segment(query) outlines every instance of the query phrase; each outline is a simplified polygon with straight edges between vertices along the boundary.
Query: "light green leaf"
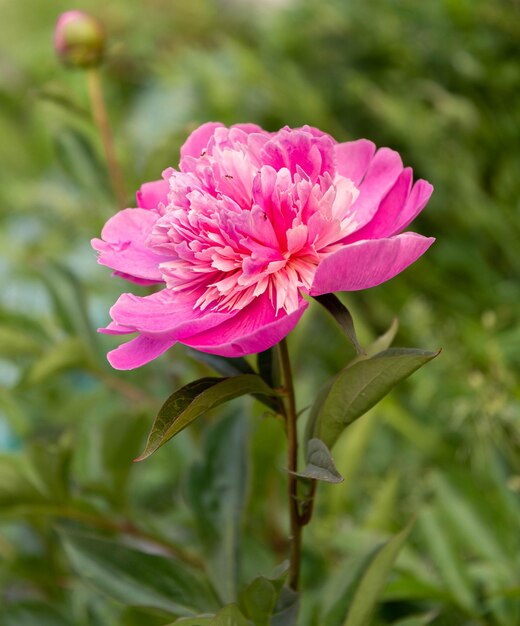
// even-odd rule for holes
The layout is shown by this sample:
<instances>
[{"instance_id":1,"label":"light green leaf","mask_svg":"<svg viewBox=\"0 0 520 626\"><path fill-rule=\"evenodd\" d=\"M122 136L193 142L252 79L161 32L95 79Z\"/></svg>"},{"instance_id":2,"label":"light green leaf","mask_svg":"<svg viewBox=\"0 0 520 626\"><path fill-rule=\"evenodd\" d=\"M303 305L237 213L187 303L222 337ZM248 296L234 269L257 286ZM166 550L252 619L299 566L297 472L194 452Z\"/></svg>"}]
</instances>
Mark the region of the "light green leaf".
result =
<instances>
[{"instance_id":1,"label":"light green leaf","mask_svg":"<svg viewBox=\"0 0 520 626\"><path fill-rule=\"evenodd\" d=\"M39 384L58 373L73 367L81 367L87 365L88 359L84 344L78 337L68 336L60 342L48 348L41 358L35 361L28 373L27 378L27 383L31 385Z\"/></svg>"},{"instance_id":2,"label":"light green leaf","mask_svg":"<svg viewBox=\"0 0 520 626\"><path fill-rule=\"evenodd\" d=\"M189 616L207 610L215 610L218 606L216 598L208 583L202 575L175 559L143 552L127 546L115 541L95 536L62 531L63 540L67 554L76 573L100 593L126 605L139 606L161 609L182 616Z\"/></svg>"},{"instance_id":3,"label":"light green leaf","mask_svg":"<svg viewBox=\"0 0 520 626\"><path fill-rule=\"evenodd\" d=\"M438 355L438 352L429 352L413 349L390 349L371 358L359 361L353 365L345 368L335 378L325 399L318 398L317 402L323 402L311 427L313 432L308 432L308 436L320 439L331 449L344 429L371 408L397 384Z\"/></svg>"},{"instance_id":4,"label":"light green leaf","mask_svg":"<svg viewBox=\"0 0 520 626\"><path fill-rule=\"evenodd\" d=\"M177 620L168 626L209 626L212 622L214 615L202 615L197 617L181 618Z\"/></svg>"},{"instance_id":5,"label":"light green leaf","mask_svg":"<svg viewBox=\"0 0 520 626\"><path fill-rule=\"evenodd\" d=\"M228 378L219 378L207 377L192 382L173 393L162 406L155 420L144 451L135 461L140 461L148 457L197 418L211 409L237 397L254 393L269 396L276 394L258 375L245 374Z\"/></svg>"},{"instance_id":6,"label":"light green leaf","mask_svg":"<svg viewBox=\"0 0 520 626\"><path fill-rule=\"evenodd\" d=\"M246 619L240 611L237 606L233 604L225 607L216 615L210 623L210 626L251 626L251 622Z\"/></svg>"},{"instance_id":7,"label":"light green leaf","mask_svg":"<svg viewBox=\"0 0 520 626\"><path fill-rule=\"evenodd\" d=\"M299 477L318 480L331 483L341 483L344 479L336 468L334 461L328 448L321 439L313 438L307 443L307 464L305 468L302 472L292 472Z\"/></svg>"},{"instance_id":8,"label":"light green leaf","mask_svg":"<svg viewBox=\"0 0 520 626\"><path fill-rule=\"evenodd\" d=\"M356 590L345 621L343 626L369 626L371 617L387 581L396 559L406 540L413 526L413 521L376 551L361 580Z\"/></svg>"},{"instance_id":9,"label":"light green leaf","mask_svg":"<svg viewBox=\"0 0 520 626\"><path fill-rule=\"evenodd\" d=\"M426 540L431 558L439 570L445 585L460 608L470 612L476 610L476 599L462 558L458 550L460 543L450 537L444 524L438 510L432 507L426 507L421 512L419 519L419 527Z\"/></svg>"},{"instance_id":10,"label":"light green leaf","mask_svg":"<svg viewBox=\"0 0 520 626\"><path fill-rule=\"evenodd\" d=\"M275 608L278 596L278 592L272 582L266 578L262 577L258 577L247 587L241 595L241 603L247 615L253 622L257 626L269 626L270 622L270 618Z\"/></svg>"}]
</instances>

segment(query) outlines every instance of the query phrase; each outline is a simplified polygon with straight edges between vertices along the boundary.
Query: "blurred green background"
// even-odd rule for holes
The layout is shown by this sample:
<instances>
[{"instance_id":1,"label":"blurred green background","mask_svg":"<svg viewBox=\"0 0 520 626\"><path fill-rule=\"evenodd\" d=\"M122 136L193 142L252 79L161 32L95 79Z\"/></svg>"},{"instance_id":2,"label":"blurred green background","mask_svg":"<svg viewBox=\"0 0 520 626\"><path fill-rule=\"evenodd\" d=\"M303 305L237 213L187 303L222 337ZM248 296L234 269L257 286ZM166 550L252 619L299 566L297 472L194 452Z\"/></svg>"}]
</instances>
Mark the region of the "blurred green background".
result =
<instances>
[{"instance_id":1,"label":"blurred green background","mask_svg":"<svg viewBox=\"0 0 520 626\"><path fill-rule=\"evenodd\" d=\"M398 562L372 624L402 626L520 625L520 143L520 6L516 0L214 0L80 1L72 7L62 0L0 1L0 626L165 625L176 615L163 557L144 566L140 552L153 552L195 572L206 567L229 599L236 592L225 573L238 568L242 585L286 558L283 428L252 401L238 401L201 420L144 463L133 464L159 406L174 388L208 372L180 346L137 372L111 372L104 355L118 341L94 332L108 321L108 308L127 285L97 264L89 243L116 208L106 177L100 145L90 118L84 75L61 68L52 51L52 29L59 13L75 7L90 11L104 22L110 38L103 79L129 200L139 185L178 163L179 148L189 132L203 121L255 122L270 130L311 123L341 140L363 136L398 150L417 175L432 181L436 192L413 228L438 240L425 257L389 284L344 297L356 319L361 340L367 344L399 317L398 345L444 350L441 356L410 379L343 435L333 454L346 483L320 487L315 518L305 534L302 626L340 626L357 572L372 549L417 514L417 524ZM327 315L314 307L290 338L301 408L310 403L321 383L342 367L352 350ZM236 537L241 526L246 538L239 549Z\"/></svg>"}]
</instances>

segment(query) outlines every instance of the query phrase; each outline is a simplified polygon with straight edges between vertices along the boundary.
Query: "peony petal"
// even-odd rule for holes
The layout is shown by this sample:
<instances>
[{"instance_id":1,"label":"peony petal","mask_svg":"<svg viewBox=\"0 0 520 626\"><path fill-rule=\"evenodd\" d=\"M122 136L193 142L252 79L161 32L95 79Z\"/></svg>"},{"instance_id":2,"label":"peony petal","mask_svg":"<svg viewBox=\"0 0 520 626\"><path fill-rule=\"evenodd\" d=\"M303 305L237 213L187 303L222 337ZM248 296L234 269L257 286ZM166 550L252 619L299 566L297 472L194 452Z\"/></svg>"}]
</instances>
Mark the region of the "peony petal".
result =
<instances>
[{"instance_id":1,"label":"peony petal","mask_svg":"<svg viewBox=\"0 0 520 626\"><path fill-rule=\"evenodd\" d=\"M146 241L158 217L157 212L139 208L137 209L126 209L115 214L105 225L102 232L102 239L92 239L91 244L94 249L99 252L98 262L109 267L118 272L124 277L129 276L155 282L162 282L162 278L159 268L159 264L171 259L166 256L158 254L146 246Z\"/></svg>"},{"instance_id":2,"label":"peony petal","mask_svg":"<svg viewBox=\"0 0 520 626\"><path fill-rule=\"evenodd\" d=\"M176 339L181 339L205 331L230 319L236 315L237 311L208 312L193 308L198 296L187 298L181 294L173 292L167 288L145 297L141 297L128 293L122 294L110 310L113 321L107 328L108 331L125 327L131 330L126 332L138 331L147 334L167 335Z\"/></svg>"},{"instance_id":3,"label":"peony petal","mask_svg":"<svg viewBox=\"0 0 520 626\"><path fill-rule=\"evenodd\" d=\"M428 201L433 191L433 186L425 180L419 179L412 188L405 205L398 218L395 227L387 236L391 236L400 232L410 224L424 208Z\"/></svg>"},{"instance_id":4,"label":"peony petal","mask_svg":"<svg viewBox=\"0 0 520 626\"><path fill-rule=\"evenodd\" d=\"M158 357L175 344L175 340L166 337L152 337L144 335L140 335L108 353L107 357L110 364L115 368L121 370L130 370L141 366Z\"/></svg>"},{"instance_id":5,"label":"peony petal","mask_svg":"<svg viewBox=\"0 0 520 626\"><path fill-rule=\"evenodd\" d=\"M370 221L375 214L381 202L396 182L403 169L402 161L398 153L388 148L381 148L377 152L371 162L365 176L359 186L360 193L357 199L352 206L351 212L355 215L357 224L351 232L358 230Z\"/></svg>"},{"instance_id":6,"label":"peony petal","mask_svg":"<svg viewBox=\"0 0 520 626\"><path fill-rule=\"evenodd\" d=\"M209 122L200 126L193 132L191 134L181 148L181 170L182 168L182 162L185 157L193 157L198 159L207 147L209 140L212 136L216 128L223 127L223 124L215 122Z\"/></svg>"},{"instance_id":7,"label":"peony petal","mask_svg":"<svg viewBox=\"0 0 520 626\"><path fill-rule=\"evenodd\" d=\"M313 296L340 291L354 291L373 287L391 279L419 258L434 242L434 238L428 238L409 232L390 238L375 240L366 240L347 245L324 259L318 266L310 292Z\"/></svg>"},{"instance_id":8,"label":"peony petal","mask_svg":"<svg viewBox=\"0 0 520 626\"><path fill-rule=\"evenodd\" d=\"M155 209L159 203L168 204L169 182L163 179L143 184L137 192L136 195L137 203L138 207L146 209Z\"/></svg>"},{"instance_id":9,"label":"peony petal","mask_svg":"<svg viewBox=\"0 0 520 626\"><path fill-rule=\"evenodd\" d=\"M335 147L336 161L336 167L338 174L353 181L356 186L358 186L365 174L374 155L376 148L374 144L370 141L365 139L359 139L359 140L337 144Z\"/></svg>"},{"instance_id":10,"label":"peony petal","mask_svg":"<svg viewBox=\"0 0 520 626\"><path fill-rule=\"evenodd\" d=\"M257 298L249 305L237 313L233 319L205 332L193 336L182 342L200 351L227 357L236 357L261 352L273 346L286 336L295 326L309 304L302 299L299 309L288 315L282 310L276 315L273 305L267 296L263 295Z\"/></svg>"},{"instance_id":11,"label":"peony petal","mask_svg":"<svg viewBox=\"0 0 520 626\"><path fill-rule=\"evenodd\" d=\"M406 168L401 173L394 185L383 199L377 211L371 221L363 227L345 239L343 243L348 244L361 240L376 239L388 237L398 232L397 227L409 195L412 181L412 172L411 168Z\"/></svg>"}]
</instances>

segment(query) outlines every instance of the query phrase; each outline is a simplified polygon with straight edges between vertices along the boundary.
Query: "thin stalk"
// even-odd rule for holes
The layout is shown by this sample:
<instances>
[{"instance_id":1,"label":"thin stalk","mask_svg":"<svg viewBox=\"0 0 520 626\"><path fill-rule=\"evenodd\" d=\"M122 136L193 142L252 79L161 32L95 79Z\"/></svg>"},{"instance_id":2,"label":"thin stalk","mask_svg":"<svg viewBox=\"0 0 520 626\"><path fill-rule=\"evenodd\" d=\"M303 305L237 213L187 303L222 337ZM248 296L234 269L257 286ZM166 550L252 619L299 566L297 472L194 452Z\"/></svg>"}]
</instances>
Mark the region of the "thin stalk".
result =
<instances>
[{"instance_id":1,"label":"thin stalk","mask_svg":"<svg viewBox=\"0 0 520 626\"><path fill-rule=\"evenodd\" d=\"M287 344L284 338L280 343L280 352L286 398L286 408L285 412L288 443L288 489L290 524L290 558L289 585L294 590L298 590L301 556L302 526L300 520L297 485L297 479L293 472L297 471L298 446L297 435L297 414L292 373Z\"/></svg>"},{"instance_id":2,"label":"thin stalk","mask_svg":"<svg viewBox=\"0 0 520 626\"><path fill-rule=\"evenodd\" d=\"M126 195L124 186L122 173L117 160L116 154L103 92L100 73L98 68L92 68L87 71L87 79L89 95L92 109L93 117L100 135L106 159L110 180L120 209L124 209L126 204Z\"/></svg>"}]
</instances>

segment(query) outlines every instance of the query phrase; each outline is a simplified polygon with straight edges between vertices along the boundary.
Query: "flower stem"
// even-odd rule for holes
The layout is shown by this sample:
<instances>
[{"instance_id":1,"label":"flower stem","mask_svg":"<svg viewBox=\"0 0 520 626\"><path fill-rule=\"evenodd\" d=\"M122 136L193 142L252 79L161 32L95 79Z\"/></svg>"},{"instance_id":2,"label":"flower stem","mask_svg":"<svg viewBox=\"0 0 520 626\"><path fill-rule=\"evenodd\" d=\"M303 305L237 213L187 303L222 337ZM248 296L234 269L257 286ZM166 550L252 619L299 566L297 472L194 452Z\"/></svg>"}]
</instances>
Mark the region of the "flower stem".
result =
<instances>
[{"instance_id":1,"label":"flower stem","mask_svg":"<svg viewBox=\"0 0 520 626\"><path fill-rule=\"evenodd\" d=\"M87 78L89 95L94 119L100 135L107 163L107 166L113 190L115 194L119 208L124 209L126 205L126 195L121 171L117 159L107 111L104 99L100 73L98 67L92 67L87 72Z\"/></svg>"},{"instance_id":2,"label":"flower stem","mask_svg":"<svg viewBox=\"0 0 520 626\"><path fill-rule=\"evenodd\" d=\"M280 352L286 395L286 426L288 441L288 489L290 524L290 558L289 585L294 590L298 590L301 556L302 526L300 520L297 486L297 479L293 472L297 471L298 448L297 433L297 416L292 373L287 343L284 338L280 343Z\"/></svg>"}]
</instances>

